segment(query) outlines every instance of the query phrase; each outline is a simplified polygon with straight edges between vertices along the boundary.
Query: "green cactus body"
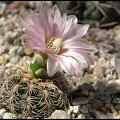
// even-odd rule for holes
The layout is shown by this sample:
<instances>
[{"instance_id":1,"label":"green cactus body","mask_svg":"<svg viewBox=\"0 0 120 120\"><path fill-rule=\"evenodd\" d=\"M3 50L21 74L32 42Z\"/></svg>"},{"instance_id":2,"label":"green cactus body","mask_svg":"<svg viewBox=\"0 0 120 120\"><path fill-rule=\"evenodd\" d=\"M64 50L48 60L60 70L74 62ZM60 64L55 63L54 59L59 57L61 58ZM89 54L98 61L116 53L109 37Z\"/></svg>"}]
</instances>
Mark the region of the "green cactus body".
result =
<instances>
[{"instance_id":1,"label":"green cactus body","mask_svg":"<svg viewBox=\"0 0 120 120\"><path fill-rule=\"evenodd\" d=\"M23 114L21 115L25 117L23 118L27 118L29 116L33 118L45 118L50 116L54 110L65 110L68 103L68 101L66 95L55 85L51 82L47 82L47 81L44 82L40 79L30 79L24 78L24 74L23 74L22 70L21 70L17 68L13 68L5 71L3 79L3 83L1 85L1 99L3 103L4 103L8 111L9 111L18 115Z\"/></svg>"}]
</instances>

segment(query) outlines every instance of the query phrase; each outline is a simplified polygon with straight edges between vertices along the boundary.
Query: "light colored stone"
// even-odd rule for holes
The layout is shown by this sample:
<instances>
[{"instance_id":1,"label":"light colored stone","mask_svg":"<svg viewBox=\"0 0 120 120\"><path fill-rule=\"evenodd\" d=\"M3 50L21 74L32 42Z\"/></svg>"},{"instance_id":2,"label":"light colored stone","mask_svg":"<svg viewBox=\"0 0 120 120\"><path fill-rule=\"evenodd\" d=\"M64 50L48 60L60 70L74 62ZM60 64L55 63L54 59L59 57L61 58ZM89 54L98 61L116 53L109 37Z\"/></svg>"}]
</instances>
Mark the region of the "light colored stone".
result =
<instances>
[{"instance_id":1,"label":"light colored stone","mask_svg":"<svg viewBox=\"0 0 120 120\"><path fill-rule=\"evenodd\" d=\"M116 58L116 69L118 74L120 75L120 59Z\"/></svg>"},{"instance_id":2,"label":"light colored stone","mask_svg":"<svg viewBox=\"0 0 120 120\"><path fill-rule=\"evenodd\" d=\"M4 12L6 8L6 4L2 3L0 3L0 14L1 16Z\"/></svg>"},{"instance_id":3,"label":"light colored stone","mask_svg":"<svg viewBox=\"0 0 120 120\"><path fill-rule=\"evenodd\" d=\"M1 109L0 110L0 116L3 116L5 114L6 110L7 109L3 108Z\"/></svg>"},{"instance_id":4,"label":"light colored stone","mask_svg":"<svg viewBox=\"0 0 120 120\"><path fill-rule=\"evenodd\" d=\"M50 117L44 119L70 119L66 112L62 110L55 110Z\"/></svg>"},{"instance_id":5,"label":"light colored stone","mask_svg":"<svg viewBox=\"0 0 120 120\"><path fill-rule=\"evenodd\" d=\"M8 53L9 54L10 58L14 58L16 54L17 47L14 47L10 49Z\"/></svg>"},{"instance_id":6,"label":"light colored stone","mask_svg":"<svg viewBox=\"0 0 120 120\"><path fill-rule=\"evenodd\" d=\"M0 35L0 45L3 45L5 41L4 42L4 37Z\"/></svg>"},{"instance_id":7,"label":"light colored stone","mask_svg":"<svg viewBox=\"0 0 120 120\"><path fill-rule=\"evenodd\" d=\"M19 47L17 51L17 55L23 55L24 52L23 47Z\"/></svg>"},{"instance_id":8,"label":"light colored stone","mask_svg":"<svg viewBox=\"0 0 120 120\"><path fill-rule=\"evenodd\" d=\"M93 75L94 75L101 78L101 76L102 78L104 74L104 70L105 70L101 65L97 64L94 68Z\"/></svg>"},{"instance_id":9,"label":"light colored stone","mask_svg":"<svg viewBox=\"0 0 120 120\"><path fill-rule=\"evenodd\" d=\"M20 58L17 54L15 57L10 59L10 63L14 64L18 62Z\"/></svg>"},{"instance_id":10,"label":"light colored stone","mask_svg":"<svg viewBox=\"0 0 120 120\"><path fill-rule=\"evenodd\" d=\"M0 64L6 64L8 59L7 56L8 58L7 54L2 54L4 55L0 56Z\"/></svg>"},{"instance_id":11,"label":"light colored stone","mask_svg":"<svg viewBox=\"0 0 120 120\"><path fill-rule=\"evenodd\" d=\"M35 51L31 48L26 48L25 47L24 52L26 55L30 55Z\"/></svg>"},{"instance_id":12,"label":"light colored stone","mask_svg":"<svg viewBox=\"0 0 120 120\"><path fill-rule=\"evenodd\" d=\"M13 66L13 64L9 62L10 63L5 64L6 67L9 68Z\"/></svg>"},{"instance_id":13,"label":"light colored stone","mask_svg":"<svg viewBox=\"0 0 120 120\"><path fill-rule=\"evenodd\" d=\"M68 116L69 115L71 114L73 110L73 106L70 106L67 112Z\"/></svg>"},{"instance_id":14,"label":"light colored stone","mask_svg":"<svg viewBox=\"0 0 120 120\"><path fill-rule=\"evenodd\" d=\"M88 68L88 65L84 63L81 62L80 65L81 69L83 70Z\"/></svg>"},{"instance_id":15,"label":"light colored stone","mask_svg":"<svg viewBox=\"0 0 120 120\"><path fill-rule=\"evenodd\" d=\"M79 114L77 118L80 119L86 119L86 116L83 114Z\"/></svg>"},{"instance_id":16,"label":"light colored stone","mask_svg":"<svg viewBox=\"0 0 120 120\"><path fill-rule=\"evenodd\" d=\"M75 106L73 106L73 113L78 113L79 111L79 105Z\"/></svg>"},{"instance_id":17,"label":"light colored stone","mask_svg":"<svg viewBox=\"0 0 120 120\"><path fill-rule=\"evenodd\" d=\"M34 119L32 117L28 117L27 119Z\"/></svg>"},{"instance_id":18,"label":"light colored stone","mask_svg":"<svg viewBox=\"0 0 120 120\"><path fill-rule=\"evenodd\" d=\"M94 110L95 117L98 119L108 119L106 115L100 111L96 110Z\"/></svg>"},{"instance_id":19,"label":"light colored stone","mask_svg":"<svg viewBox=\"0 0 120 120\"><path fill-rule=\"evenodd\" d=\"M120 119L120 113L118 113L115 117L115 119Z\"/></svg>"},{"instance_id":20,"label":"light colored stone","mask_svg":"<svg viewBox=\"0 0 120 120\"><path fill-rule=\"evenodd\" d=\"M86 106L84 105L82 105L82 107L80 109L81 112L84 113L88 113L88 110Z\"/></svg>"},{"instance_id":21,"label":"light colored stone","mask_svg":"<svg viewBox=\"0 0 120 120\"><path fill-rule=\"evenodd\" d=\"M75 119L76 118L76 114L74 113L72 113L71 118Z\"/></svg>"},{"instance_id":22,"label":"light colored stone","mask_svg":"<svg viewBox=\"0 0 120 120\"><path fill-rule=\"evenodd\" d=\"M116 34L115 40L119 45L120 43L120 32L117 36Z\"/></svg>"},{"instance_id":23,"label":"light colored stone","mask_svg":"<svg viewBox=\"0 0 120 120\"><path fill-rule=\"evenodd\" d=\"M106 68L105 74L106 76L110 73L111 69L109 67L107 70Z\"/></svg>"},{"instance_id":24,"label":"light colored stone","mask_svg":"<svg viewBox=\"0 0 120 120\"><path fill-rule=\"evenodd\" d=\"M120 85L120 79L116 79L114 82L118 85Z\"/></svg>"},{"instance_id":25,"label":"light colored stone","mask_svg":"<svg viewBox=\"0 0 120 120\"><path fill-rule=\"evenodd\" d=\"M86 97L79 97L77 98L76 98L72 100L72 104L75 105L87 104L89 101L90 100Z\"/></svg>"},{"instance_id":26,"label":"light colored stone","mask_svg":"<svg viewBox=\"0 0 120 120\"><path fill-rule=\"evenodd\" d=\"M15 119L16 117L16 115L11 113L6 113L3 115L3 119Z\"/></svg>"},{"instance_id":27,"label":"light colored stone","mask_svg":"<svg viewBox=\"0 0 120 120\"><path fill-rule=\"evenodd\" d=\"M108 113L106 114L108 118L109 119L115 119L115 117L112 113Z\"/></svg>"},{"instance_id":28,"label":"light colored stone","mask_svg":"<svg viewBox=\"0 0 120 120\"><path fill-rule=\"evenodd\" d=\"M9 41L14 39L17 35L17 33L15 32L9 31L5 31L8 33L4 35L6 36L4 37L6 41ZM6 27L6 29L7 29L7 28Z\"/></svg>"},{"instance_id":29,"label":"light colored stone","mask_svg":"<svg viewBox=\"0 0 120 120\"><path fill-rule=\"evenodd\" d=\"M110 62L113 67L117 66L116 65L116 58L114 57L112 58L111 58Z\"/></svg>"},{"instance_id":30,"label":"light colored stone","mask_svg":"<svg viewBox=\"0 0 120 120\"><path fill-rule=\"evenodd\" d=\"M1 55L5 52L6 48L5 46L0 46L0 55Z\"/></svg>"},{"instance_id":31,"label":"light colored stone","mask_svg":"<svg viewBox=\"0 0 120 120\"><path fill-rule=\"evenodd\" d=\"M113 79L113 75L109 74L106 76L107 81L108 80L112 80Z\"/></svg>"}]
</instances>

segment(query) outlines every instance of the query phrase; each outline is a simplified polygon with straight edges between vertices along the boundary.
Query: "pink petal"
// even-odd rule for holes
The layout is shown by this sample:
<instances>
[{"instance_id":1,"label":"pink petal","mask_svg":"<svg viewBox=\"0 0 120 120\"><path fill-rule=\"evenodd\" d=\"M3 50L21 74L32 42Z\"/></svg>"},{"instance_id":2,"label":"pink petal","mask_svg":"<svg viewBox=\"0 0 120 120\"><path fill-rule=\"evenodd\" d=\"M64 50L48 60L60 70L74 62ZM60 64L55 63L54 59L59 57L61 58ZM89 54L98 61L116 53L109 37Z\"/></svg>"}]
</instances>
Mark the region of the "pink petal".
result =
<instances>
[{"instance_id":1,"label":"pink petal","mask_svg":"<svg viewBox=\"0 0 120 120\"><path fill-rule=\"evenodd\" d=\"M34 28L29 25L22 19L20 19L21 23L24 27L25 28L24 32L29 35L29 36L34 38L35 41L40 42L44 47L44 42L45 42L43 38L44 38L44 35L40 33L37 32Z\"/></svg>"},{"instance_id":2,"label":"pink petal","mask_svg":"<svg viewBox=\"0 0 120 120\"><path fill-rule=\"evenodd\" d=\"M65 29L63 34L66 34L73 25L78 23L78 20L76 16L74 15L69 15L68 17L68 21L67 19ZM64 20L64 22L65 22L65 21Z\"/></svg>"},{"instance_id":3,"label":"pink petal","mask_svg":"<svg viewBox=\"0 0 120 120\"><path fill-rule=\"evenodd\" d=\"M54 20L53 22L51 15L50 14L50 11L51 13L50 8L49 9L47 5L45 5L43 9L43 12L41 17L45 28L45 32L47 37L50 37L52 34L53 28L53 24Z\"/></svg>"},{"instance_id":4,"label":"pink petal","mask_svg":"<svg viewBox=\"0 0 120 120\"><path fill-rule=\"evenodd\" d=\"M70 39L63 42L63 48L74 49L79 49L86 50L88 52L95 52L98 50L94 48L93 48L90 46L82 42L76 40L75 42L73 39Z\"/></svg>"},{"instance_id":5,"label":"pink petal","mask_svg":"<svg viewBox=\"0 0 120 120\"><path fill-rule=\"evenodd\" d=\"M61 55L72 57L79 61L84 63L87 64L91 65L95 63L93 61L90 56L91 55L87 55L89 54L83 50L79 49L69 49L69 51L65 53L64 53Z\"/></svg>"},{"instance_id":6,"label":"pink petal","mask_svg":"<svg viewBox=\"0 0 120 120\"><path fill-rule=\"evenodd\" d=\"M35 29L39 32L44 35L45 34L44 31L44 27L42 23L43 23L39 17L31 10L30 12L31 16L32 19L34 24L33 27Z\"/></svg>"},{"instance_id":7,"label":"pink petal","mask_svg":"<svg viewBox=\"0 0 120 120\"><path fill-rule=\"evenodd\" d=\"M54 27L53 32L54 37L56 37L59 38L57 37L61 38L63 37L61 37L64 31L65 27L65 21L60 27L59 25L54 23Z\"/></svg>"},{"instance_id":8,"label":"pink petal","mask_svg":"<svg viewBox=\"0 0 120 120\"><path fill-rule=\"evenodd\" d=\"M66 26L64 31L63 34L63 35L67 33L71 27L72 25L72 19L70 19L66 22Z\"/></svg>"},{"instance_id":9,"label":"pink petal","mask_svg":"<svg viewBox=\"0 0 120 120\"><path fill-rule=\"evenodd\" d=\"M40 19L31 9L29 13L28 12L24 12L22 15L22 18L21 18L20 17L20 22L22 26L23 21L26 22L26 24L27 24L32 27L37 31L41 33L41 34L45 34L44 33L43 29L40 23L43 21L40 21ZM21 22L21 19L24 20L22 21Z\"/></svg>"},{"instance_id":10,"label":"pink petal","mask_svg":"<svg viewBox=\"0 0 120 120\"><path fill-rule=\"evenodd\" d=\"M59 69L59 63L55 57L51 55L49 55L47 61L47 72L49 77L53 76Z\"/></svg>"},{"instance_id":11,"label":"pink petal","mask_svg":"<svg viewBox=\"0 0 120 120\"><path fill-rule=\"evenodd\" d=\"M27 22L32 25L34 24L32 20L31 16L29 12L21 12L20 15L21 18L22 16L22 20L23 19Z\"/></svg>"},{"instance_id":12,"label":"pink petal","mask_svg":"<svg viewBox=\"0 0 120 120\"><path fill-rule=\"evenodd\" d=\"M68 18L68 20L72 20L73 25L74 24L77 24L78 22L78 20L76 16L74 15L69 15Z\"/></svg>"},{"instance_id":13,"label":"pink petal","mask_svg":"<svg viewBox=\"0 0 120 120\"><path fill-rule=\"evenodd\" d=\"M66 73L70 75L74 75L77 76L81 74L80 67L78 63L74 58L70 57L62 56L58 56L60 63L61 67Z\"/></svg>"},{"instance_id":14,"label":"pink petal","mask_svg":"<svg viewBox=\"0 0 120 120\"><path fill-rule=\"evenodd\" d=\"M76 25L72 25L74 26L65 34L63 34L64 41L65 40L72 39L76 40L76 39L80 40L77 38L79 38L83 37L86 33L89 27L88 23L87 25L83 25L77 24Z\"/></svg>"},{"instance_id":15,"label":"pink petal","mask_svg":"<svg viewBox=\"0 0 120 120\"><path fill-rule=\"evenodd\" d=\"M59 23L58 22L61 18L61 14L57 5L54 5L52 11L51 12L51 16L52 16L55 23Z\"/></svg>"},{"instance_id":16,"label":"pink petal","mask_svg":"<svg viewBox=\"0 0 120 120\"><path fill-rule=\"evenodd\" d=\"M45 50L45 47L44 47L33 39L29 40L27 40L25 46L28 47L41 51L45 52L46 48Z\"/></svg>"},{"instance_id":17,"label":"pink petal","mask_svg":"<svg viewBox=\"0 0 120 120\"><path fill-rule=\"evenodd\" d=\"M60 37L61 38L64 31L66 27L66 25L67 17L65 13L62 18L63 19L58 20L60 21L56 23L54 23L53 35L56 37Z\"/></svg>"}]
</instances>

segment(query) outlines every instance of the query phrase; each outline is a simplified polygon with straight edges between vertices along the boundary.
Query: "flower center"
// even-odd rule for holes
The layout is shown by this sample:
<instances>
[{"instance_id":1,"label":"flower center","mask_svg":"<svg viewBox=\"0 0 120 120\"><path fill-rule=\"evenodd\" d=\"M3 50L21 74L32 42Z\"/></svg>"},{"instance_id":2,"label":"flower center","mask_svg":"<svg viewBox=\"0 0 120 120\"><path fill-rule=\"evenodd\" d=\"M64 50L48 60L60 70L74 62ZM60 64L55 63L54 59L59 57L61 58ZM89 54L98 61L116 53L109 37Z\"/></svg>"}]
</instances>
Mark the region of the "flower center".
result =
<instances>
[{"instance_id":1,"label":"flower center","mask_svg":"<svg viewBox=\"0 0 120 120\"><path fill-rule=\"evenodd\" d=\"M58 54L60 53L62 46L63 40L60 38L52 38L47 44L47 48L51 50L53 53Z\"/></svg>"}]
</instances>

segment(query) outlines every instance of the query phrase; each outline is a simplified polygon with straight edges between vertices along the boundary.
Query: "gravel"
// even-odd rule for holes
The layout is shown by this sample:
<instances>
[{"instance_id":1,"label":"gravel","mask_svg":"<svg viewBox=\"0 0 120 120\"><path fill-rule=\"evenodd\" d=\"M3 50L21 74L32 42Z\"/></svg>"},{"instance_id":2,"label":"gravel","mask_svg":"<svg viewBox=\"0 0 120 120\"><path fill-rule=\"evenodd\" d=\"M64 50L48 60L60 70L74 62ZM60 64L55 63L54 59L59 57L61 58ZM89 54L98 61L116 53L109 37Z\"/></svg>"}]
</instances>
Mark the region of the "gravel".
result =
<instances>
[{"instance_id":1,"label":"gravel","mask_svg":"<svg viewBox=\"0 0 120 120\"><path fill-rule=\"evenodd\" d=\"M74 119L114 119L120 119L120 51L120 25L116 25L114 28L108 29L90 28L86 36L84 36L83 41L100 50L95 54L92 55L94 61L94 65L86 66L88 65L81 64L82 70L82 77L78 79L78 78L64 74L64 76L68 82L71 87L72 94L71 98L71 103L69 109L66 111L56 110L48 119L65 119L69 118ZM11 67L16 66L26 69L25 62L29 64L32 57L35 53L35 51L31 49L24 47L24 42L23 40L24 36L20 25L18 19L17 15L20 10L27 10L25 3L18 3L12 2L9 4L0 2L0 79L1 79L6 69ZM14 119L18 116L12 113L4 108L0 106L0 118L7 119ZM41 4L38 2L31 1L28 7L33 8L38 11ZM26 118L31 120L31 117ZM51 6L50 2L47 3ZM13 9L15 11L10 11ZM116 34L113 34L113 30L114 32ZM22 118L22 114L20 117Z\"/></svg>"}]
</instances>

